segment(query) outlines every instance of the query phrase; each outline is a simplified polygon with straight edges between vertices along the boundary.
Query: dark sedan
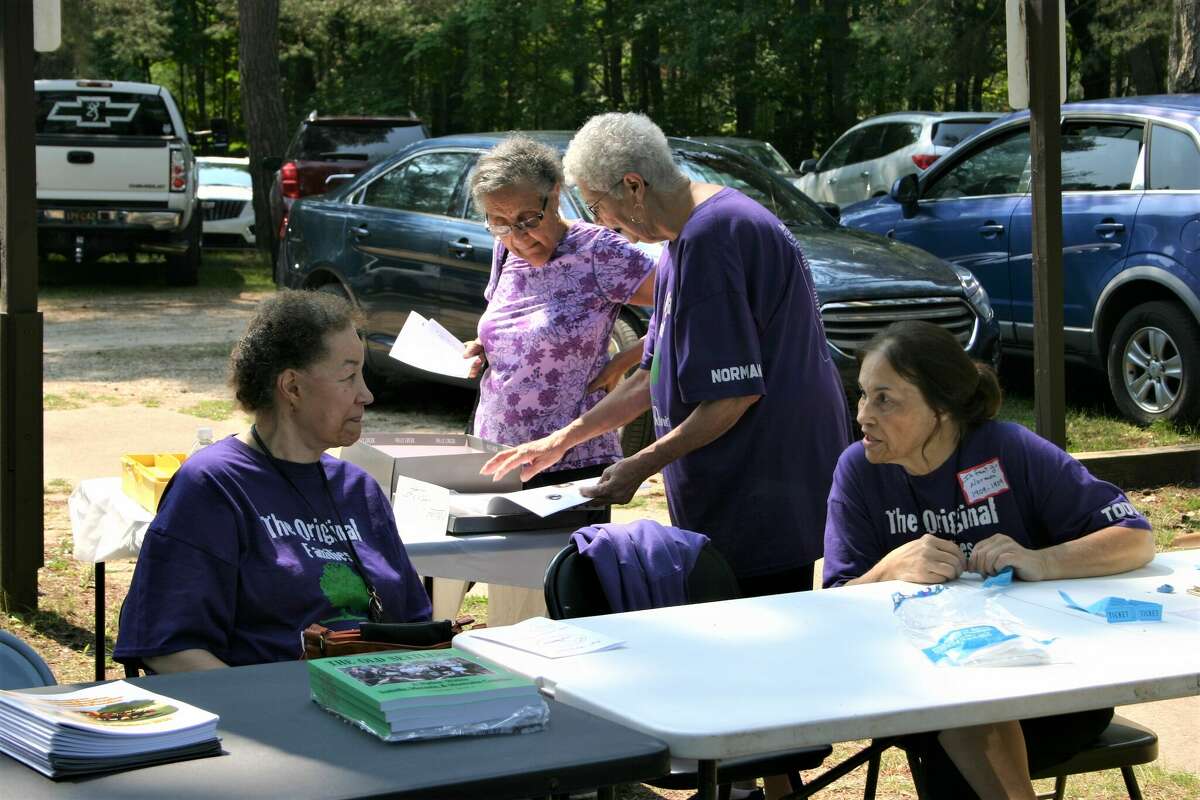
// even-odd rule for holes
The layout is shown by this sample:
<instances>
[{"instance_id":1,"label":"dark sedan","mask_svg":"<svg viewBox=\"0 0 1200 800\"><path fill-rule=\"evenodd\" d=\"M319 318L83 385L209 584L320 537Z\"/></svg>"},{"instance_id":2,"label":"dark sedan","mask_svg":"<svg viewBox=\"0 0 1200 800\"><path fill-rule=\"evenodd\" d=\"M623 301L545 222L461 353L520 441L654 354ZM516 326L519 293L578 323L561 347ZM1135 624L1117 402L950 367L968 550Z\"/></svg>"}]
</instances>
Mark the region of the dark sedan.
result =
<instances>
[{"instance_id":1,"label":"dark sedan","mask_svg":"<svg viewBox=\"0 0 1200 800\"><path fill-rule=\"evenodd\" d=\"M439 137L416 143L324 196L298 201L293 207L276 273L279 284L291 287L319 287L349 296L366 313L370 367L384 375L403 369L386 355L410 310L437 319L462 340L474 338L490 267L492 240L467 188L467 176L476 159L506 136L498 133ZM678 164L691 179L735 187L774 211L796 235L811 265L831 352L852 395L857 383L856 351L872 334L897 319L924 319L948 328L974 357L992 362L998 357L998 331L986 292L969 272L910 246L877 235L841 227L788 182L730 150L683 139L670 140ZM617 334L624 342L645 332L647 317L645 309L629 308L620 316ZM562 192L560 212L565 219L587 219L586 205L572 192ZM569 132L531 134L563 150L570 140Z\"/></svg>"}]
</instances>

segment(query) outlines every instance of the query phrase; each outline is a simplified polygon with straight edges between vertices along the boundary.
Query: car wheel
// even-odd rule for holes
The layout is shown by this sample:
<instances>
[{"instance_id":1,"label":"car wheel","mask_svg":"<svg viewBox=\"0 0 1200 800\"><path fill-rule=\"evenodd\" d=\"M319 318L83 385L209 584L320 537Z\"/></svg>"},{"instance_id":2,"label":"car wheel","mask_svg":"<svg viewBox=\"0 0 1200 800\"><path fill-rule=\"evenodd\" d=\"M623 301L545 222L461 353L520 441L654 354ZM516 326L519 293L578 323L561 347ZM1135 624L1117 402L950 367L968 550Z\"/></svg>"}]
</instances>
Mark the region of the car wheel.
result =
<instances>
[{"instance_id":1,"label":"car wheel","mask_svg":"<svg viewBox=\"0 0 1200 800\"><path fill-rule=\"evenodd\" d=\"M622 427L619 432L623 454L628 457L639 451L652 442L655 438L651 413L648 411L641 416ZM610 357L636 344L641 337L633 322L623 316L618 316L610 336L608 349ZM626 374L632 374L636 366Z\"/></svg>"},{"instance_id":2,"label":"car wheel","mask_svg":"<svg viewBox=\"0 0 1200 800\"><path fill-rule=\"evenodd\" d=\"M192 286L198 283L198 273L201 261L201 225L200 214L198 210L193 215L187 237L188 242L187 249L183 254L167 256L166 273L166 281L169 286Z\"/></svg>"},{"instance_id":3,"label":"car wheel","mask_svg":"<svg viewBox=\"0 0 1200 800\"><path fill-rule=\"evenodd\" d=\"M1138 305L1125 314L1115 328L1108 352L1108 379L1113 396L1122 413L1140 424L1149 424L1159 420L1190 421L1197 417L1197 401L1200 395L1200 328L1188 310L1172 302L1155 301Z\"/></svg>"}]
</instances>

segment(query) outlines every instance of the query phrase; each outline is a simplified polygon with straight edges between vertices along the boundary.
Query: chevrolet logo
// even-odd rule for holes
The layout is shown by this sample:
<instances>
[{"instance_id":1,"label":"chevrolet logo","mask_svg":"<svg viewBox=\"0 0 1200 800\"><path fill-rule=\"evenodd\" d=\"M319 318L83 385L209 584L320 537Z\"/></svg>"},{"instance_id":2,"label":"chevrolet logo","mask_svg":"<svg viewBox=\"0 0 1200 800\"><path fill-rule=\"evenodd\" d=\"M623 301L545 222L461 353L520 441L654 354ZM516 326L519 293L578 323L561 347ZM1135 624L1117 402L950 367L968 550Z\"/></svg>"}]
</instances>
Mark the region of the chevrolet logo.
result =
<instances>
[{"instance_id":1,"label":"chevrolet logo","mask_svg":"<svg viewBox=\"0 0 1200 800\"><path fill-rule=\"evenodd\" d=\"M74 101L57 101L46 119L54 121L74 122L77 127L92 128L110 128L113 122L130 122L139 107L139 103L125 103L113 102L111 97L92 95L78 95Z\"/></svg>"}]
</instances>

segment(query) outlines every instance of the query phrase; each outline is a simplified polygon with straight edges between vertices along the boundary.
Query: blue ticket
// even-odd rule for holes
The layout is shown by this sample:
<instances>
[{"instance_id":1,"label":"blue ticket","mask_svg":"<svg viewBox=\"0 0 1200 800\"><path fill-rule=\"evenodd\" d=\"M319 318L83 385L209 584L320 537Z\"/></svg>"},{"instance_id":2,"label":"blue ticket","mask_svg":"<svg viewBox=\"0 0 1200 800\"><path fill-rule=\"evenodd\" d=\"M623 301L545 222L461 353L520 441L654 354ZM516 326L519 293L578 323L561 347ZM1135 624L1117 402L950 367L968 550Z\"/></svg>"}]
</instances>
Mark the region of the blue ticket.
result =
<instances>
[{"instance_id":1,"label":"blue ticket","mask_svg":"<svg viewBox=\"0 0 1200 800\"><path fill-rule=\"evenodd\" d=\"M1103 617L1110 623L1137 622L1157 622L1162 620L1162 605L1158 603L1108 596L1083 608L1061 589L1058 593L1070 608Z\"/></svg>"}]
</instances>

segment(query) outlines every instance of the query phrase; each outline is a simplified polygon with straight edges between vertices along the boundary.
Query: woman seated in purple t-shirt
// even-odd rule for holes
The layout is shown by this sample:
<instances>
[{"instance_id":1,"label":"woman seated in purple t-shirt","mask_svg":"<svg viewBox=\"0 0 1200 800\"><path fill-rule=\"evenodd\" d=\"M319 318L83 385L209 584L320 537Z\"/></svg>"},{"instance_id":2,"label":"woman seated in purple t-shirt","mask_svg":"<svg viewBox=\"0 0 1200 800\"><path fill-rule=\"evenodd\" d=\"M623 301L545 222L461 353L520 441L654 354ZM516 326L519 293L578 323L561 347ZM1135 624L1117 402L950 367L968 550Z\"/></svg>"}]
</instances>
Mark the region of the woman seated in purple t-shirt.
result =
<instances>
[{"instance_id":1,"label":"woman seated in purple t-shirt","mask_svg":"<svg viewBox=\"0 0 1200 800\"><path fill-rule=\"evenodd\" d=\"M477 357L473 376L486 364L480 387L473 433L487 440L515 446L544 437L592 409L618 377L640 360L641 348L631 348L610 362L607 348L618 316L624 304L653 305L654 261L613 230L578 221L568 222L558 214L563 175L559 155L553 148L523 136L511 136L478 160L469 180L472 196L496 238L491 275L485 294L488 305L479 322L477 339L467 344L466 357ZM532 486L596 476L623 456L619 438L615 431L573 447L554 467L526 484Z\"/></svg>"},{"instance_id":2,"label":"woman seated in purple t-shirt","mask_svg":"<svg viewBox=\"0 0 1200 800\"><path fill-rule=\"evenodd\" d=\"M989 576L1011 566L1017 579L1031 581L1115 574L1143 566L1156 552L1150 525L1117 487L1093 477L1077 460L1022 426L993 420L1001 404L1000 388L992 368L973 362L948 331L926 322L900 322L879 333L860 353L858 420L864 436L842 454L835 471L826 521L824 582L827 587L892 580L931 584L953 580L966 570ZM930 798L1034 797L1029 773L1068 758L1095 739L1112 717L1112 708L1093 711L950 730L908 737L904 747L921 763Z\"/></svg>"},{"instance_id":3,"label":"woman seated in purple t-shirt","mask_svg":"<svg viewBox=\"0 0 1200 800\"><path fill-rule=\"evenodd\" d=\"M247 432L216 442L188 458L169 485L145 537L122 614L114 659L164 673L297 659L302 655L301 632L313 622L337 631L355 627L365 621L410 622L430 619L430 603L400 540L388 499L377 482L361 468L325 454L328 448L352 445L360 436L365 406L374 400L362 377L364 350L356 330L357 314L346 300L327 293L283 290L262 302L231 356L231 380L239 403L255 420Z\"/></svg>"}]
</instances>

